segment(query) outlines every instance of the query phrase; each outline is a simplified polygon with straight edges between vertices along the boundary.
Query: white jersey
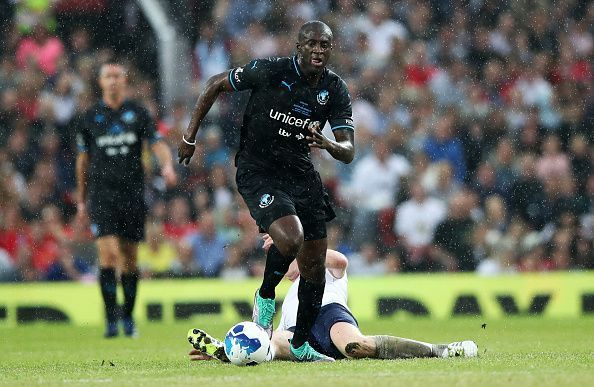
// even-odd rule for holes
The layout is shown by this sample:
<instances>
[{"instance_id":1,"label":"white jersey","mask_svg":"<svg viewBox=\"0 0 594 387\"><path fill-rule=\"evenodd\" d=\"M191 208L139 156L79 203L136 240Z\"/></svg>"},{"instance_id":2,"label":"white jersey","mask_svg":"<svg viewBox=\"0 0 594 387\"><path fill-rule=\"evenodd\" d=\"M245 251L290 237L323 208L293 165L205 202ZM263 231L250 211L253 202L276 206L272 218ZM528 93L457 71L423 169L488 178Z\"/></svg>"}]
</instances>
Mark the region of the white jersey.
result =
<instances>
[{"instance_id":1,"label":"white jersey","mask_svg":"<svg viewBox=\"0 0 594 387\"><path fill-rule=\"evenodd\" d=\"M348 309L347 303L348 299L348 292L347 290L348 280L346 272L342 278L338 279L333 276L327 268L325 271L325 276L326 282L323 295L322 306L324 306L332 303L336 303L341 305ZM281 320L277 330L286 330L289 328L296 326L297 315L297 311L299 303L298 298L298 289L300 278L298 278L290 287L284 300L282 306L282 311Z\"/></svg>"}]
</instances>

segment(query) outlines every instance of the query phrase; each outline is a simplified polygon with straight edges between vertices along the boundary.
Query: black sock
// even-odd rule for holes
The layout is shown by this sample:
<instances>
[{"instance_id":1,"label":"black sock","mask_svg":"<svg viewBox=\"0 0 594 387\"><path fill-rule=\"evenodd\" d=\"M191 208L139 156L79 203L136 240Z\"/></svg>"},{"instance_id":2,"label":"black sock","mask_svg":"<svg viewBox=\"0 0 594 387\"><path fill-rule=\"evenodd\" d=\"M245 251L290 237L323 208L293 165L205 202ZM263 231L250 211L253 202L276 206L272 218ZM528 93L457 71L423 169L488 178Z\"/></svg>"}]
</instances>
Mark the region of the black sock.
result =
<instances>
[{"instance_id":1,"label":"black sock","mask_svg":"<svg viewBox=\"0 0 594 387\"><path fill-rule=\"evenodd\" d=\"M321 306L325 282L319 283L314 283L306 280L302 277L299 284L298 293L299 304L297 314L297 319L295 331L291 343L294 348L298 348L304 344L308 339L312 327L319 313Z\"/></svg>"},{"instance_id":2,"label":"black sock","mask_svg":"<svg viewBox=\"0 0 594 387\"><path fill-rule=\"evenodd\" d=\"M135 303L137 291L137 287L139 276L138 272L131 272L129 273L123 273L121 276L121 281L123 289L124 295L124 304L122 310L122 314L124 318L131 318Z\"/></svg>"},{"instance_id":3,"label":"black sock","mask_svg":"<svg viewBox=\"0 0 594 387\"><path fill-rule=\"evenodd\" d=\"M269 249L267 254L266 265L262 284L260 288L259 293L262 298L273 299L275 298L275 288L281 281L287 272L290 265L294 258L292 257L287 257L283 256L276 246L272 245Z\"/></svg>"},{"instance_id":4,"label":"black sock","mask_svg":"<svg viewBox=\"0 0 594 387\"><path fill-rule=\"evenodd\" d=\"M99 278L100 286L105 308L106 318L108 322L117 322L117 287L115 272L114 268L100 268Z\"/></svg>"}]
</instances>

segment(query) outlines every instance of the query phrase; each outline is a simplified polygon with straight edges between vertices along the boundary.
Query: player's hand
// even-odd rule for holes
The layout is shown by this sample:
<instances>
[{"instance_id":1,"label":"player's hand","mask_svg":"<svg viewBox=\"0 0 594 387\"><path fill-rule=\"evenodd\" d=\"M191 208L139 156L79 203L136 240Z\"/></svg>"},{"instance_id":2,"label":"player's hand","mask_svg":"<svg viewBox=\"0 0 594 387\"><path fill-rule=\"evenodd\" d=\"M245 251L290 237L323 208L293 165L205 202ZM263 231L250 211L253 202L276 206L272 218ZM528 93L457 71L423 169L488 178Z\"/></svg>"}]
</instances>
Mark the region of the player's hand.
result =
<instances>
[{"instance_id":1,"label":"player's hand","mask_svg":"<svg viewBox=\"0 0 594 387\"><path fill-rule=\"evenodd\" d=\"M269 249L273 244L274 243L272 237L271 238L269 234L264 234L262 237L263 241L264 239L263 250L267 253Z\"/></svg>"},{"instance_id":2,"label":"player's hand","mask_svg":"<svg viewBox=\"0 0 594 387\"><path fill-rule=\"evenodd\" d=\"M168 188L174 187L177 183L177 175L172 165L167 165L162 169L161 173L165 181L167 187L170 187Z\"/></svg>"},{"instance_id":3,"label":"player's hand","mask_svg":"<svg viewBox=\"0 0 594 387\"><path fill-rule=\"evenodd\" d=\"M186 143L182 141L179 146L178 149L178 161L180 164L187 165L189 164L192 156L193 156L195 149L195 145L191 145Z\"/></svg>"},{"instance_id":4,"label":"player's hand","mask_svg":"<svg viewBox=\"0 0 594 387\"><path fill-rule=\"evenodd\" d=\"M307 136L306 139L310 148L315 148L326 149L330 148L332 144L330 139L327 138L321 131L320 124L318 121L314 121L313 123L308 126L311 136Z\"/></svg>"},{"instance_id":5,"label":"player's hand","mask_svg":"<svg viewBox=\"0 0 594 387\"><path fill-rule=\"evenodd\" d=\"M190 356L190 360L193 361L197 361L210 360L214 359L212 357L198 350L194 349L193 349L187 354Z\"/></svg>"},{"instance_id":6,"label":"player's hand","mask_svg":"<svg viewBox=\"0 0 594 387\"><path fill-rule=\"evenodd\" d=\"M295 281L299 276L300 274L296 258L290 265L285 277L291 281Z\"/></svg>"},{"instance_id":7,"label":"player's hand","mask_svg":"<svg viewBox=\"0 0 594 387\"><path fill-rule=\"evenodd\" d=\"M80 224L84 223L88 219L88 215L86 207L86 204L83 202L77 204L77 208L76 219Z\"/></svg>"}]
</instances>

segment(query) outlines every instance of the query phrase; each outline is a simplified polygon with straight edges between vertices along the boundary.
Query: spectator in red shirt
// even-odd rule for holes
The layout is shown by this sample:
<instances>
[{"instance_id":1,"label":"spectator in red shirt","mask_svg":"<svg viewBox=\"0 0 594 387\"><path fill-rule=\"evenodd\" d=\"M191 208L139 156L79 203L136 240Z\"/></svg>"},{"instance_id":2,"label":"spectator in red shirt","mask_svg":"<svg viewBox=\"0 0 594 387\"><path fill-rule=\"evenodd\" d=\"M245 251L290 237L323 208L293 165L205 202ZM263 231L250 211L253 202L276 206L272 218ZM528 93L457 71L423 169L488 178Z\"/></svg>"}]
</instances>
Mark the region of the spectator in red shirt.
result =
<instances>
[{"instance_id":1,"label":"spectator in red shirt","mask_svg":"<svg viewBox=\"0 0 594 387\"><path fill-rule=\"evenodd\" d=\"M197 224L190 218L190 209L188 201L185 197L179 196L171 200L168 205L168 213L167 220L164 227L164 232L167 237L177 242L184 238L190 234L196 232L198 228Z\"/></svg>"}]
</instances>

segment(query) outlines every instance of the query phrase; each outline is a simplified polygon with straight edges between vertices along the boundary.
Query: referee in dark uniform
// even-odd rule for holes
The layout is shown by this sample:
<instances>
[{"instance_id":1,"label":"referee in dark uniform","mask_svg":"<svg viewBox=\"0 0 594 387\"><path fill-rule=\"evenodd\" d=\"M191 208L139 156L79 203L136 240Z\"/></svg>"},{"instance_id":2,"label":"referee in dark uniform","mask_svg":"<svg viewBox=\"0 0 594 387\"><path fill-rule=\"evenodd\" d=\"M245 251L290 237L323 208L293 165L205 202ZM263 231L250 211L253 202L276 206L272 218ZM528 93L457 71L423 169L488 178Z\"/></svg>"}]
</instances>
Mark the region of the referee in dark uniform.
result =
<instances>
[{"instance_id":1,"label":"referee in dark uniform","mask_svg":"<svg viewBox=\"0 0 594 387\"><path fill-rule=\"evenodd\" d=\"M310 147L325 149L333 158L349 164L354 158L354 132L350 99L345 82L326 67L332 48L332 32L326 24L314 20L303 25L299 32L296 55L292 57L260 59L210 78L198 100L186 134L180 143L178 154L180 163L189 163L194 151L195 138L201 122L220 92L250 90L251 94L244 116L239 150L236 157L238 189L262 231L268 232L276 243L268 251L263 283L255 295L253 320L270 333L275 309L275 289L293 260L297 259L302 279L298 290L299 304L296 329L290 349L296 361L333 361L312 348L307 341L311 327L317 316L321 305L325 279L324 260L327 246L326 235L326 222L335 217L320 178L310 159ZM335 140L325 137L320 131L327 122L331 125Z\"/></svg>"},{"instance_id":2,"label":"referee in dark uniform","mask_svg":"<svg viewBox=\"0 0 594 387\"><path fill-rule=\"evenodd\" d=\"M119 272L124 295L121 318L125 335L136 336L136 329L132 315L136 297L139 276L137 268L137 245L144 237L145 216L147 211L144 199L144 173L141 159L144 139L148 141L162 168L162 174L168 186L172 186L177 182L169 148L156 132L156 125L147 110L135 102L127 99L127 80L125 67L118 62L103 64L100 69L99 84L102 91L102 99L87 112L77 134L78 154L76 164L77 190L77 216L82 217L90 216L92 231L96 238L100 267L99 280L105 308L107 327L104 337L114 337L118 335L117 278L115 274Z\"/></svg>"}]
</instances>

